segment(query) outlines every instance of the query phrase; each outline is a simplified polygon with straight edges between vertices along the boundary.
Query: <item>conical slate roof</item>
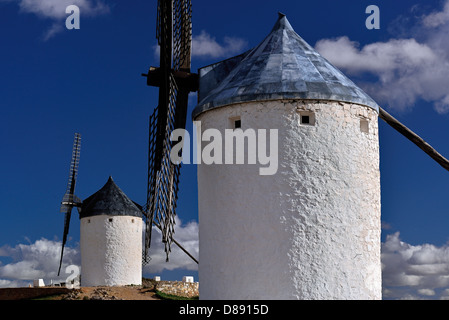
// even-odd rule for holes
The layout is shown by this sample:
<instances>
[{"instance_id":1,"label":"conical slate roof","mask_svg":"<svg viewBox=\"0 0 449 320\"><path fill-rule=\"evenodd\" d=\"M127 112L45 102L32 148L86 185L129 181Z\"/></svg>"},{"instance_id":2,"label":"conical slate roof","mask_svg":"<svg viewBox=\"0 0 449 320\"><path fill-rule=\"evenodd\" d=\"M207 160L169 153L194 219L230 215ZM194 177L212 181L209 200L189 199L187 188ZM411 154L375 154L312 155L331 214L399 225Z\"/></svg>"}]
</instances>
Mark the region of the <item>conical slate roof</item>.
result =
<instances>
[{"instance_id":1,"label":"conical slate roof","mask_svg":"<svg viewBox=\"0 0 449 320\"><path fill-rule=\"evenodd\" d=\"M80 219L87 217L100 215L121 216L131 216L142 217L142 212L134 202L128 198L124 192L117 186L111 177L109 177L108 181L101 189L85 200L83 201L80 215Z\"/></svg>"},{"instance_id":2,"label":"conical slate roof","mask_svg":"<svg viewBox=\"0 0 449 320\"><path fill-rule=\"evenodd\" d=\"M200 69L200 87L198 99L199 103L192 113L194 119L201 113L208 110L235 103L281 99L306 99L339 101L360 104L378 110L378 104L335 67L318 53L295 32L284 14L279 14L279 18L269 35L255 48L241 55Z\"/></svg>"}]
</instances>

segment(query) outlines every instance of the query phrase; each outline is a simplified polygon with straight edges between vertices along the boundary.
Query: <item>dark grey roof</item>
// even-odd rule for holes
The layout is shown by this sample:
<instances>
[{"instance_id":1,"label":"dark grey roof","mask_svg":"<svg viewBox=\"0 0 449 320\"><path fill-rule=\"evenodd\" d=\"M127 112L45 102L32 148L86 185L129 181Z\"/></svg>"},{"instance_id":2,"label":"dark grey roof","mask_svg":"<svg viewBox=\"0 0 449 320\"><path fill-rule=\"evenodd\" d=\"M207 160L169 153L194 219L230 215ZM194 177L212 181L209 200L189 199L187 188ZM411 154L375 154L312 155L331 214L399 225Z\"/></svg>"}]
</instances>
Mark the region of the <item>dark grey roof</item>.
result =
<instances>
[{"instance_id":1,"label":"dark grey roof","mask_svg":"<svg viewBox=\"0 0 449 320\"><path fill-rule=\"evenodd\" d=\"M318 53L295 32L284 14L279 14L279 18L269 35L254 49L235 57L200 69L200 86L198 98L199 102L192 115L194 119L204 111L231 104L243 102L283 99L304 99L340 101L359 104L370 107L378 111L378 104L335 67Z\"/></svg>"},{"instance_id":2,"label":"dark grey roof","mask_svg":"<svg viewBox=\"0 0 449 320\"><path fill-rule=\"evenodd\" d=\"M83 201L80 214L80 219L82 218L100 215L121 216L131 216L142 217L142 212L136 204L126 196L126 195L115 183L110 176L107 183L98 191Z\"/></svg>"}]
</instances>

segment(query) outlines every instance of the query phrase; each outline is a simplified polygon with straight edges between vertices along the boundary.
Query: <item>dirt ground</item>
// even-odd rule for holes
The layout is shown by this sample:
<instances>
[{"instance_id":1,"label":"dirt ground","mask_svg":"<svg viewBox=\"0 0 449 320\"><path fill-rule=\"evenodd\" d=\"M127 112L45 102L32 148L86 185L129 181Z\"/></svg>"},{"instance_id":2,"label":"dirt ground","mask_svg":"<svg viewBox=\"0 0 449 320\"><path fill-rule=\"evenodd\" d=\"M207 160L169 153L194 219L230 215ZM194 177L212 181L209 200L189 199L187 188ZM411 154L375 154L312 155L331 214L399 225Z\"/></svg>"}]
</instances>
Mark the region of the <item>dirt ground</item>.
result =
<instances>
[{"instance_id":1,"label":"dirt ground","mask_svg":"<svg viewBox=\"0 0 449 320\"><path fill-rule=\"evenodd\" d=\"M161 300L161 298L156 295L156 282L151 279L142 278L142 285L134 286L112 287L83 287L76 289L68 289L64 287L56 287L54 286L46 287L6 288L0 288L0 300L85 300Z\"/></svg>"},{"instance_id":2,"label":"dirt ground","mask_svg":"<svg viewBox=\"0 0 449 320\"><path fill-rule=\"evenodd\" d=\"M142 285L134 285L119 287L109 287L105 286L93 287L82 287L75 289L69 289L65 287L52 286L42 287L12 288L0 288L0 300L163 300L167 299L174 300L198 299L198 283L186 283L178 281L156 281L152 279L142 278Z\"/></svg>"},{"instance_id":3,"label":"dirt ground","mask_svg":"<svg viewBox=\"0 0 449 320\"><path fill-rule=\"evenodd\" d=\"M125 287L82 287L79 289L75 289L71 290L68 294L61 295L53 297L52 300L161 300L156 295L155 291L150 288L146 288L142 286L127 286Z\"/></svg>"},{"instance_id":4,"label":"dirt ground","mask_svg":"<svg viewBox=\"0 0 449 320\"><path fill-rule=\"evenodd\" d=\"M153 280L144 278L142 281L142 285L136 286L112 287L82 287L78 289L69 290L71 291L66 294L53 297L56 300L161 300L156 294L155 289L156 282Z\"/></svg>"}]
</instances>

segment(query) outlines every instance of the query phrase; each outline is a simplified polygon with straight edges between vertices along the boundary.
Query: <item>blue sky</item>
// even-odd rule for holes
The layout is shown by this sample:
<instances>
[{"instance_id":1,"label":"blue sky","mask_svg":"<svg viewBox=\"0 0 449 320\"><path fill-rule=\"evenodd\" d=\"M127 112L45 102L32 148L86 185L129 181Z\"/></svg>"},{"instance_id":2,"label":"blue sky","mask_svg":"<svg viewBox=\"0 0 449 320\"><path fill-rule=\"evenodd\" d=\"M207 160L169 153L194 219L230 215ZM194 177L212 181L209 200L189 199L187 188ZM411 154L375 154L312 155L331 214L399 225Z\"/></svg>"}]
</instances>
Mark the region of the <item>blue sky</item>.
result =
<instances>
[{"instance_id":1,"label":"blue sky","mask_svg":"<svg viewBox=\"0 0 449 320\"><path fill-rule=\"evenodd\" d=\"M84 200L104 185L110 175L132 200L144 204L146 191L148 118L157 104L157 89L148 87L140 74L159 64L155 40L156 1L90 0L0 0L0 145L1 151L0 182L0 286L22 285L35 277L54 278L57 257L63 228L63 215L59 214L59 207L66 186L74 132L82 133L81 159L76 194ZM295 1L289 0L267 1L215 1L193 0L193 70L241 53L259 44L270 31L276 20L278 11L285 13L296 32L370 94L381 106L422 137L444 155L449 157L449 71L448 40L449 6L447 1L437 0L358 1L340 0ZM449 198L447 194L449 174L419 149L383 122L379 120L381 166L384 284L384 299L436 299L449 296L449 254ZM177 238L197 254L197 205L196 166L185 165L182 171L178 215L182 222L177 231ZM147 275L162 274L166 279L198 274L189 258L176 252L170 264L162 263L163 247L154 246L153 269L145 269ZM74 213L68 243L67 264L78 263L79 220ZM71 4L80 6L81 26L80 30L67 30L65 7ZM380 30L369 30L365 27L366 7L375 3L380 9ZM189 116L196 103L194 94L190 99ZM193 125L188 117L188 130Z\"/></svg>"}]
</instances>

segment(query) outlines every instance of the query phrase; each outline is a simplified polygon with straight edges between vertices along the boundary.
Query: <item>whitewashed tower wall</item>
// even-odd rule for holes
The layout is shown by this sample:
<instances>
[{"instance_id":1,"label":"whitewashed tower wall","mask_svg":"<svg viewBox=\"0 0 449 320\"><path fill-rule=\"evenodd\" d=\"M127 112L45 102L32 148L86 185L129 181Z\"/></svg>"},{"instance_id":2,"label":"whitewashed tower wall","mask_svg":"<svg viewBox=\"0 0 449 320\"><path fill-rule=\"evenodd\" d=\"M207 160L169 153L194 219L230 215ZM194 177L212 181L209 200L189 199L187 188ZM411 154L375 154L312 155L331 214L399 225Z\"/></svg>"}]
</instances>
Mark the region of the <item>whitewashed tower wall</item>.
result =
<instances>
[{"instance_id":1,"label":"whitewashed tower wall","mask_svg":"<svg viewBox=\"0 0 449 320\"><path fill-rule=\"evenodd\" d=\"M256 47L240 55L200 69L199 102L192 115L194 121L201 121L201 130L219 129L223 137L225 129L232 129L236 119L240 119L241 129L278 129L278 172L274 175L261 176L259 172L260 165L236 164L198 165L198 174L200 262L199 267L200 299L381 299L380 218L380 175L379 171L378 104L372 99L297 34L283 14L279 14L279 18L269 35Z\"/></svg>"},{"instance_id":2,"label":"whitewashed tower wall","mask_svg":"<svg viewBox=\"0 0 449 320\"><path fill-rule=\"evenodd\" d=\"M380 229L380 187L378 130L377 113L370 108L348 103L296 101L272 101L235 105L211 110L198 117L203 131L212 128L220 129L224 137L224 130L229 128L230 119L241 116L242 130L279 128L279 169L275 176L258 175L259 165L198 165L200 246L199 273L201 298L210 299L381 299ZM301 112L307 110L315 114L315 125L300 125ZM361 132L361 121L368 121L369 132Z\"/></svg>"},{"instance_id":3,"label":"whitewashed tower wall","mask_svg":"<svg viewBox=\"0 0 449 320\"><path fill-rule=\"evenodd\" d=\"M99 215L81 219L80 231L81 269L82 273L81 282L81 286L122 286L134 284L141 284L142 278L142 219L131 216L119 216Z\"/></svg>"}]
</instances>

